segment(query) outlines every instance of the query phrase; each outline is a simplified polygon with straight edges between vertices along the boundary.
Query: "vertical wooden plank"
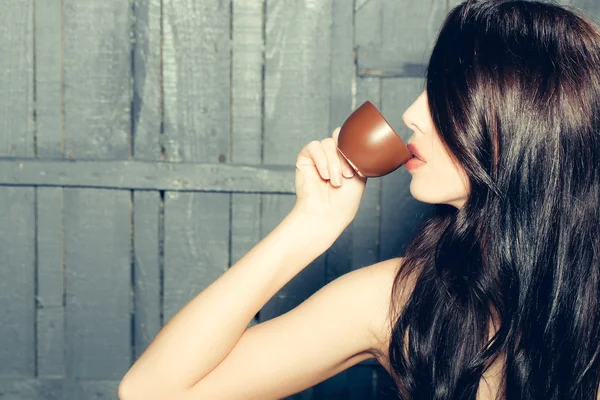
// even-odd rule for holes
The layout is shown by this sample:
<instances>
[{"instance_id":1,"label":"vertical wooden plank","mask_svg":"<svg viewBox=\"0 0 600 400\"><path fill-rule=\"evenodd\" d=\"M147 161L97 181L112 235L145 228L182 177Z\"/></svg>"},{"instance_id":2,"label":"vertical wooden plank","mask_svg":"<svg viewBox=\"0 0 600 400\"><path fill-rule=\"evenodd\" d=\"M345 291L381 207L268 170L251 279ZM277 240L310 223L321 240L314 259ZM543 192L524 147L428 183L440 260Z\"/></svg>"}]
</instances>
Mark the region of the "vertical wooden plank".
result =
<instances>
[{"instance_id":1,"label":"vertical wooden plank","mask_svg":"<svg viewBox=\"0 0 600 400\"><path fill-rule=\"evenodd\" d=\"M163 15L163 30L164 129L166 158L170 161L213 163L227 162L230 154L230 84L231 58L230 45L231 1L188 1L164 0ZM164 283L164 322L168 321L178 310L225 272L229 264L230 195L221 193L177 193L169 192L165 194Z\"/></svg>"},{"instance_id":2,"label":"vertical wooden plank","mask_svg":"<svg viewBox=\"0 0 600 400\"><path fill-rule=\"evenodd\" d=\"M64 306L63 241L63 188L37 188L37 225L37 261L38 269L37 278L38 282L37 295L37 353L38 377L64 377L66 367L64 354L65 344L65 333L64 329L65 319Z\"/></svg>"},{"instance_id":3,"label":"vertical wooden plank","mask_svg":"<svg viewBox=\"0 0 600 400\"><path fill-rule=\"evenodd\" d=\"M11 228L1 231L0 250L0 322L0 378L32 377L35 373L35 310L34 306L35 242L35 194L33 188L19 188L5 187L0 189L0 226ZM2 3L3 8L0 14L0 47L4 53L0 60L0 85L2 92L0 99L0 156L34 156L33 115L33 1L9 0Z\"/></svg>"},{"instance_id":4,"label":"vertical wooden plank","mask_svg":"<svg viewBox=\"0 0 600 400\"><path fill-rule=\"evenodd\" d=\"M149 191L136 191L133 196L134 213L133 217L134 235L133 239L134 249L134 345L133 360L137 359L145 350L156 335L162 326L161 315L161 275L159 253L159 231L160 197L159 192Z\"/></svg>"},{"instance_id":5,"label":"vertical wooden plank","mask_svg":"<svg viewBox=\"0 0 600 400\"><path fill-rule=\"evenodd\" d=\"M289 1L267 2L266 17L265 103L265 118L264 163L294 165L298 153L308 142L329 136L331 34L332 14L332 0L299 2ZM314 293L325 281L325 257L323 254L293 280L281 289L260 311L260 320L264 321L286 312ZM263 196L262 235L268 234L293 207L295 196Z\"/></svg>"},{"instance_id":6,"label":"vertical wooden plank","mask_svg":"<svg viewBox=\"0 0 600 400\"><path fill-rule=\"evenodd\" d=\"M262 74L264 63L264 0L249 2L232 2L232 49L231 126L232 132L231 163L260 165L262 161L262 142L263 108L264 103ZM260 241L260 194L231 193L231 265L235 264ZM254 319L249 325L255 325L258 320Z\"/></svg>"},{"instance_id":7,"label":"vertical wooden plank","mask_svg":"<svg viewBox=\"0 0 600 400\"><path fill-rule=\"evenodd\" d=\"M226 270L229 250L229 202L222 199L228 199L227 195L216 193L206 193L200 194L177 192L167 192L165 200L165 242L164 319L166 323L178 310L215 280Z\"/></svg>"},{"instance_id":8,"label":"vertical wooden plank","mask_svg":"<svg viewBox=\"0 0 600 400\"><path fill-rule=\"evenodd\" d=\"M134 34L133 55L133 94L132 113L133 159L157 161L161 159L162 98L161 73L161 0L135 0L133 4L134 19L133 30ZM136 360L148 346L161 328L162 299L161 264L159 244L161 239L159 230L161 206L161 197L159 192L151 191L137 191L132 194L133 206L133 249L134 261L133 268L134 290L133 300L134 338L132 359Z\"/></svg>"},{"instance_id":9,"label":"vertical wooden plank","mask_svg":"<svg viewBox=\"0 0 600 400\"><path fill-rule=\"evenodd\" d=\"M210 163L225 162L229 154L230 140L230 24L231 0L220 1L164 0L163 28L164 30L163 49L165 149L168 161L193 161Z\"/></svg>"},{"instance_id":10,"label":"vertical wooden plank","mask_svg":"<svg viewBox=\"0 0 600 400\"><path fill-rule=\"evenodd\" d=\"M135 159L157 161L161 159L161 145L160 141L162 118L161 53L161 6L162 0L133 0L133 33L134 37L133 50L133 94L132 111L133 153Z\"/></svg>"},{"instance_id":11,"label":"vertical wooden plank","mask_svg":"<svg viewBox=\"0 0 600 400\"><path fill-rule=\"evenodd\" d=\"M0 232L0 322L0 373L1 378L20 378L33 377L35 372L34 292L35 233L34 188L3 187L0 191L0 226L4 227Z\"/></svg>"},{"instance_id":12,"label":"vertical wooden plank","mask_svg":"<svg viewBox=\"0 0 600 400\"><path fill-rule=\"evenodd\" d=\"M410 238L423 220L428 217L433 209L432 205L420 202L414 199L410 193L409 187L412 178L410 174L405 168L401 168L382 178L381 239L381 260L400 256L404 254L404 250ZM382 111L390 123L405 142L409 141L414 133L405 126L402 120L402 114L416 99L424 89L423 79L417 78L386 79L382 89Z\"/></svg>"},{"instance_id":13,"label":"vertical wooden plank","mask_svg":"<svg viewBox=\"0 0 600 400\"><path fill-rule=\"evenodd\" d=\"M63 190L59 188L41 188L36 188L37 194L36 206L37 218L37 302L37 377L61 377L65 375L66 363L64 355L65 344L64 279L63 268L64 264L63 217ZM63 122L62 19L62 2L52 0L35 0L35 53L36 61L35 76L36 98L36 157L63 158Z\"/></svg>"},{"instance_id":14,"label":"vertical wooden plank","mask_svg":"<svg viewBox=\"0 0 600 400\"><path fill-rule=\"evenodd\" d=\"M128 159L130 152L131 48L130 30L131 26L131 6L129 1L115 0L94 1L90 0L64 0L64 19L65 119L65 152L67 157L81 159Z\"/></svg>"},{"instance_id":15,"label":"vertical wooden plank","mask_svg":"<svg viewBox=\"0 0 600 400\"><path fill-rule=\"evenodd\" d=\"M119 379L128 370L131 360L131 197L128 191L65 189L64 200L65 219L66 327L67 347L66 351L67 373L69 377L84 379ZM65 157L81 159L126 159L130 158L131 124L131 1L110 0L101 1L64 0L64 16L65 144Z\"/></svg>"},{"instance_id":16,"label":"vertical wooden plank","mask_svg":"<svg viewBox=\"0 0 600 400\"><path fill-rule=\"evenodd\" d=\"M28 156L33 154L34 148L33 125L33 0L3 0L2 5L2 11L0 15L0 47L3 53L0 59L0 86L2 90L2 96L0 96L0 156Z\"/></svg>"},{"instance_id":17,"label":"vertical wooden plank","mask_svg":"<svg viewBox=\"0 0 600 400\"><path fill-rule=\"evenodd\" d=\"M36 133L37 157L61 158L63 154L62 148L63 124L63 99L62 92L63 84L62 57L63 53L62 42L62 1L50 0L35 0L35 48L36 66L35 70L36 104Z\"/></svg>"},{"instance_id":18,"label":"vertical wooden plank","mask_svg":"<svg viewBox=\"0 0 600 400\"><path fill-rule=\"evenodd\" d=\"M298 2L290 0L274 2L267 2L266 29L265 102L265 126L264 159L265 163L281 164L293 164L300 149L312 139L321 139L329 134L330 73L332 6L332 0Z\"/></svg>"},{"instance_id":19,"label":"vertical wooden plank","mask_svg":"<svg viewBox=\"0 0 600 400\"><path fill-rule=\"evenodd\" d=\"M409 0L381 0L383 7L381 21L381 51L394 51L404 62L411 63L427 64L443 19L447 12L447 5L444 1L436 0L423 0L416 2Z\"/></svg>"},{"instance_id":20,"label":"vertical wooden plank","mask_svg":"<svg viewBox=\"0 0 600 400\"><path fill-rule=\"evenodd\" d=\"M99 189L64 189L66 264L66 305L67 375L72 378L85 379L120 379L130 366L131 343L130 330L130 192Z\"/></svg>"},{"instance_id":21,"label":"vertical wooden plank","mask_svg":"<svg viewBox=\"0 0 600 400\"><path fill-rule=\"evenodd\" d=\"M336 127L340 127L353 110L353 84L355 84L354 45L353 41L354 27L353 23L354 13L352 2L345 0L333 0L332 7L330 74L331 78L329 132L330 134ZM352 253L348 251L352 243L352 228L349 226L336 241L326 253L326 270L325 283L328 283L351 270ZM330 394L331 398L337 394Z\"/></svg>"}]
</instances>

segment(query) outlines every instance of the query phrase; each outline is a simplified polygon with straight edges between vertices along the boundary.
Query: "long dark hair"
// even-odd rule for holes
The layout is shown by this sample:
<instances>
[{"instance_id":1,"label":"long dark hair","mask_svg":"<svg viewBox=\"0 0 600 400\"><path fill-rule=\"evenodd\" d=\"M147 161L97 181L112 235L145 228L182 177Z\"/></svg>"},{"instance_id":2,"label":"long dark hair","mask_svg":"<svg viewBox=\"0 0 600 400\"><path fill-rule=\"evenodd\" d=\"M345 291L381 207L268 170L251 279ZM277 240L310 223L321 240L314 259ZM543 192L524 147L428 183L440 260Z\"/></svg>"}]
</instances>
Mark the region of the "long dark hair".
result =
<instances>
[{"instance_id":1,"label":"long dark hair","mask_svg":"<svg viewBox=\"0 0 600 400\"><path fill-rule=\"evenodd\" d=\"M389 357L401 398L409 399L475 399L481 377L494 360L501 356L504 367L499 395L511 399L596 399L600 370L600 112L600 33L593 21L579 10L539 1L467 1L452 9L443 24L429 62L426 84L429 106L436 129L449 153L468 175L470 190L469 198L461 209L437 204L435 214L423 224L404 254L403 264L394 282L393 303L405 305L391 308L392 327Z\"/></svg>"}]
</instances>

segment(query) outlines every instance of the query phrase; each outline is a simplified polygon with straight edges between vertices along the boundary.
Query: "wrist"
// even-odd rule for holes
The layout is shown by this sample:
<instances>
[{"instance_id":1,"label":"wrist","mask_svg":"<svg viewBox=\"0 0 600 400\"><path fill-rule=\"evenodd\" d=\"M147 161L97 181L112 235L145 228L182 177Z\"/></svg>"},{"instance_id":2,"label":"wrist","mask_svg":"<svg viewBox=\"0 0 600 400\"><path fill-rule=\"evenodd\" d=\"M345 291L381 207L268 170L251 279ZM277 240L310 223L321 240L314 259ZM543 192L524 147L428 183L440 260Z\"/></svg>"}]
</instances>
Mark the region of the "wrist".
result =
<instances>
[{"instance_id":1,"label":"wrist","mask_svg":"<svg viewBox=\"0 0 600 400\"><path fill-rule=\"evenodd\" d=\"M294 225L296 230L303 232L312 243L319 244L324 247L323 251L327 250L337 239L346 228L347 224L337 223L327 216L315 214L296 205L285 218L290 225Z\"/></svg>"}]
</instances>

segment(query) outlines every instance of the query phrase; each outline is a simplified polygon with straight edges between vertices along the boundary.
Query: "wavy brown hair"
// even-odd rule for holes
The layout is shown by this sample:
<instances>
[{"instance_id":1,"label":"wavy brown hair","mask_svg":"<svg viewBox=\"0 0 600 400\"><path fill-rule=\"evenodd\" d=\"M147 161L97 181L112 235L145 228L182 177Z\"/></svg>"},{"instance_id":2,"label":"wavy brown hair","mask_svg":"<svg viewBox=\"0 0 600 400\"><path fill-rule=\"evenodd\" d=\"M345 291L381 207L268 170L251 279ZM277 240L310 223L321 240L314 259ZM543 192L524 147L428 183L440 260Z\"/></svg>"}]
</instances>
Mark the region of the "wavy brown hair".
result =
<instances>
[{"instance_id":1,"label":"wavy brown hair","mask_svg":"<svg viewBox=\"0 0 600 400\"><path fill-rule=\"evenodd\" d=\"M600 370L600 126L600 34L597 25L581 11L547 2L510 0L478 1L469 0L452 9L443 23L427 69L426 88L432 117L443 144L468 175L471 194L461 209L437 204L435 214L425 222L406 249L402 266L394 282L393 299L396 304L411 278L415 283L403 308L391 307L393 327L389 356L401 399L475 399L480 380L492 361L502 354L504 369L499 396L511 399L596 399Z\"/></svg>"}]
</instances>

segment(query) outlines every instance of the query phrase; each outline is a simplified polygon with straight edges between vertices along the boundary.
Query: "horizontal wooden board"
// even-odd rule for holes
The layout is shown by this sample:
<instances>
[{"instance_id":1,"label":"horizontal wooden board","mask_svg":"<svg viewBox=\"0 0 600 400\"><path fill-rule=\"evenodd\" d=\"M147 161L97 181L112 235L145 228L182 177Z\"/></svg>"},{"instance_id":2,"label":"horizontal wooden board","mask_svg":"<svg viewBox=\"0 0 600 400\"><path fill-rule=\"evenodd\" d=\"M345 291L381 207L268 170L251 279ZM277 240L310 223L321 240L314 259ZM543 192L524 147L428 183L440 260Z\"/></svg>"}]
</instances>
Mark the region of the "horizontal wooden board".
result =
<instances>
[{"instance_id":1,"label":"horizontal wooden board","mask_svg":"<svg viewBox=\"0 0 600 400\"><path fill-rule=\"evenodd\" d=\"M118 380L82 380L60 379L44 379L10 380L0 379L0 399L5 400L72 400L95 399L101 400L117 399Z\"/></svg>"},{"instance_id":2,"label":"horizontal wooden board","mask_svg":"<svg viewBox=\"0 0 600 400\"><path fill-rule=\"evenodd\" d=\"M202 191L295 194L294 181L295 166L287 165L259 165L174 163L164 162L122 161L83 161L42 160L28 159L0 159L0 185L50 186L69 187L152 190L183 191Z\"/></svg>"}]
</instances>

